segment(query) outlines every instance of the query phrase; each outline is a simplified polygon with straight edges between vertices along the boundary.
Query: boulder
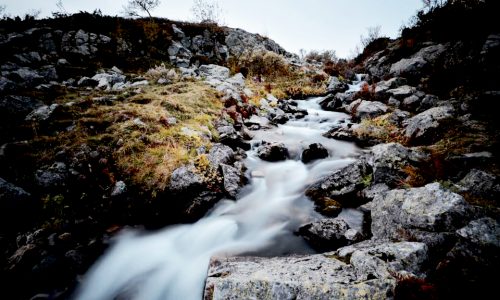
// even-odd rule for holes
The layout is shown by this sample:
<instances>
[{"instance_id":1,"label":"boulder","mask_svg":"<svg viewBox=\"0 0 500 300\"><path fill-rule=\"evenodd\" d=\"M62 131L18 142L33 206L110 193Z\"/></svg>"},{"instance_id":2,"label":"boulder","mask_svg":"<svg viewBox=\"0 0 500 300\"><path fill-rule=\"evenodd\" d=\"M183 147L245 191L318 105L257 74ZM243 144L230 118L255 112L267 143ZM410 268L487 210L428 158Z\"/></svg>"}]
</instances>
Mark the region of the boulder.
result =
<instances>
[{"instance_id":1,"label":"boulder","mask_svg":"<svg viewBox=\"0 0 500 300\"><path fill-rule=\"evenodd\" d=\"M340 92L344 92L348 89L348 85L345 83L340 81L338 77L334 76L331 76L329 82L328 81L327 91L332 93L334 94Z\"/></svg>"},{"instance_id":2,"label":"boulder","mask_svg":"<svg viewBox=\"0 0 500 300\"><path fill-rule=\"evenodd\" d=\"M465 201L463 197L450 191L446 190L438 183L432 183L420 188L402 189L392 190L388 192L375 196L371 206L371 212L372 222L371 229L374 239L408 240L411 236L413 239L418 238L417 232L421 231L429 233L452 232L462 227L472 215L470 205Z\"/></svg>"},{"instance_id":3,"label":"boulder","mask_svg":"<svg viewBox=\"0 0 500 300\"><path fill-rule=\"evenodd\" d=\"M360 204L356 194L370 184L372 176L372 172L371 168L365 160L359 160L341 169L335 171L308 187L305 194L310 197L315 201L317 205L321 207L325 197L337 201L343 206L352 207L358 206Z\"/></svg>"},{"instance_id":4,"label":"boulder","mask_svg":"<svg viewBox=\"0 0 500 300\"><path fill-rule=\"evenodd\" d=\"M436 141L443 134L444 128L447 122L452 120L455 112L454 108L451 106L439 106L427 110L407 120L402 124L406 127L404 133L409 143L419 144Z\"/></svg>"},{"instance_id":5,"label":"boulder","mask_svg":"<svg viewBox=\"0 0 500 300\"><path fill-rule=\"evenodd\" d=\"M223 183L224 189L228 196L234 199L235 199L238 192L241 186L241 172L237 169L234 167L225 164L221 164L221 170L223 177Z\"/></svg>"},{"instance_id":6,"label":"boulder","mask_svg":"<svg viewBox=\"0 0 500 300\"><path fill-rule=\"evenodd\" d=\"M45 78L35 71L29 68L20 68L11 72L7 75L8 78L15 82L26 87L33 87L45 81Z\"/></svg>"},{"instance_id":7,"label":"boulder","mask_svg":"<svg viewBox=\"0 0 500 300\"><path fill-rule=\"evenodd\" d=\"M369 240L341 248L334 252L334 255L340 259L348 260L353 267L359 279L364 280L368 280L371 278L391 278L393 273L397 273L420 277L424 276L425 265L429 258L428 248L424 243L416 242L397 242L393 243L380 241Z\"/></svg>"},{"instance_id":8,"label":"boulder","mask_svg":"<svg viewBox=\"0 0 500 300\"><path fill-rule=\"evenodd\" d=\"M444 259L438 264L434 277L439 279L439 283L444 287L448 287L447 296L456 299L469 299L477 297L486 299L495 293L498 282L496 277L492 276L500 266L500 225L498 220L486 217L472 221L464 227L456 231L458 237L458 241L446 255Z\"/></svg>"},{"instance_id":9,"label":"boulder","mask_svg":"<svg viewBox=\"0 0 500 300\"><path fill-rule=\"evenodd\" d=\"M301 158L302 162L307 163L308 163L314 160L321 159L328 157L328 151L322 144L318 143L313 143L308 146L302 153Z\"/></svg>"},{"instance_id":10,"label":"boulder","mask_svg":"<svg viewBox=\"0 0 500 300\"><path fill-rule=\"evenodd\" d=\"M386 299L387 295L391 295L395 285L395 279L391 277L378 278L366 281L361 280L352 266L331 257L319 254L320 255L276 257L237 257L211 258L204 293L204 300L229 299L315 299L319 300L336 299L356 299L363 297L370 299Z\"/></svg>"},{"instance_id":11,"label":"boulder","mask_svg":"<svg viewBox=\"0 0 500 300\"><path fill-rule=\"evenodd\" d=\"M26 116L35 109L44 105L42 101L33 98L20 96L4 96L0 98L0 122L5 122L6 120L10 120L16 122L24 120Z\"/></svg>"},{"instance_id":12,"label":"boulder","mask_svg":"<svg viewBox=\"0 0 500 300\"><path fill-rule=\"evenodd\" d=\"M178 168L172 172L169 185L169 189L175 193L184 193L199 189L203 185L203 180L199 173L193 165L187 165Z\"/></svg>"},{"instance_id":13,"label":"boulder","mask_svg":"<svg viewBox=\"0 0 500 300\"><path fill-rule=\"evenodd\" d=\"M350 228L346 221L342 219L332 219L323 219L301 226L298 231L298 234L304 238L315 250L322 252L335 250L348 244L348 241L345 235Z\"/></svg>"},{"instance_id":14,"label":"boulder","mask_svg":"<svg viewBox=\"0 0 500 300\"><path fill-rule=\"evenodd\" d=\"M287 159L289 155L287 149L283 143L265 143L257 149L257 154L260 159L267 161L273 162L285 160Z\"/></svg>"},{"instance_id":15,"label":"boulder","mask_svg":"<svg viewBox=\"0 0 500 300\"><path fill-rule=\"evenodd\" d=\"M472 169L461 181L457 183L461 193L466 192L472 196L498 200L498 196L500 195L500 185L498 180L496 176L492 174L476 169Z\"/></svg>"},{"instance_id":16,"label":"boulder","mask_svg":"<svg viewBox=\"0 0 500 300\"><path fill-rule=\"evenodd\" d=\"M381 144L373 147L368 160L373 170L373 183L382 183L392 187L396 186L408 176L403 169L405 167L412 167L417 169L429 160L429 155L415 149L407 148L397 143L389 143L387 144Z\"/></svg>"},{"instance_id":17,"label":"boulder","mask_svg":"<svg viewBox=\"0 0 500 300\"><path fill-rule=\"evenodd\" d=\"M413 87L408 85L404 85L393 89L390 89L386 91L387 95L391 96L399 100L403 100L406 98L412 96L415 92L416 94L416 89Z\"/></svg>"},{"instance_id":18,"label":"boulder","mask_svg":"<svg viewBox=\"0 0 500 300\"><path fill-rule=\"evenodd\" d=\"M35 180L38 186L48 189L52 188L56 188L66 186L68 181L69 173L68 169L65 163L61 162L56 162L49 166L46 166L36 171L35 176Z\"/></svg>"},{"instance_id":19,"label":"boulder","mask_svg":"<svg viewBox=\"0 0 500 300\"><path fill-rule=\"evenodd\" d=\"M446 46L441 44L437 44L423 48L409 58L403 59L393 64L390 69L390 74L395 76L412 77L416 77L420 76L425 69L430 65L434 64L441 55L447 50Z\"/></svg>"},{"instance_id":20,"label":"boulder","mask_svg":"<svg viewBox=\"0 0 500 300\"><path fill-rule=\"evenodd\" d=\"M37 108L27 115L25 119L26 121L37 122L41 122L49 120L57 109L60 107L58 104L51 104L50 106L46 105Z\"/></svg>"},{"instance_id":21,"label":"boulder","mask_svg":"<svg viewBox=\"0 0 500 300\"><path fill-rule=\"evenodd\" d=\"M320 105L323 110L332 111L336 111L340 110L344 103L344 101L341 97L336 95L344 95L339 93L338 93L336 94L331 94L326 96L321 100L319 102Z\"/></svg>"},{"instance_id":22,"label":"boulder","mask_svg":"<svg viewBox=\"0 0 500 300\"><path fill-rule=\"evenodd\" d=\"M219 143L215 143L212 147L207 155L207 157L209 161L211 166L215 169L216 169L222 164L231 164L234 160L235 153L234 152L231 148L225 145Z\"/></svg>"},{"instance_id":23,"label":"boulder","mask_svg":"<svg viewBox=\"0 0 500 300\"><path fill-rule=\"evenodd\" d=\"M212 64L208 65L204 65L200 66L198 70L200 75L204 77L208 80L214 79L222 81L228 78L229 78L230 73L229 69L225 67Z\"/></svg>"},{"instance_id":24,"label":"boulder","mask_svg":"<svg viewBox=\"0 0 500 300\"><path fill-rule=\"evenodd\" d=\"M384 114L388 111L388 107L384 104L380 102L376 101L369 101L358 99L350 104L347 109L347 110L355 119L360 120L367 119L371 119Z\"/></svg>"}]
</instances>

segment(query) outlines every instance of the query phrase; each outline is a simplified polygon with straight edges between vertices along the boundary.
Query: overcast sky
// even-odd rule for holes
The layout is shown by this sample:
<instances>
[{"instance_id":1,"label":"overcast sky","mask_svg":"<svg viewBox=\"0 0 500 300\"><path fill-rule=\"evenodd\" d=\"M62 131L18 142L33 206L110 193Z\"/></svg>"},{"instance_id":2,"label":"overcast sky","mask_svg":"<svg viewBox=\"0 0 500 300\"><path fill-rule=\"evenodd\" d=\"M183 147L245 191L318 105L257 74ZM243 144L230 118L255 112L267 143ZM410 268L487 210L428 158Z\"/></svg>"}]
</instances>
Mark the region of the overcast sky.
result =
<instances>
[{"instance_id":1,"label":"overcast sky","mask_svg":"<svg viewBox=\"0 0 500 300\"><path fill-rule=\"evenodd\" d=\"M224 22L227 26L241 28L251 32L265 35L275 40L288 51L298 53L299 49L335 50L340 57L348 57L359 42L359 37L366 32L367 28L380 25L382 34L393 38L397 36L401 25L407 22L422 5L422 0L219 0L220 5L223 10ZM70 13L81 11L92 11L98 7L104 14L115 15L121 15L122 7L128 0L62 0L65 8ZM42 16L49 16L52 12L57 11L56 0L0 0L0 5L6 5L6 12L12 15L20 15L37 10L41 10ZM192 0L162 0L161 5L152 12L154 16L163 17L176 20L192 20Z\"/></svg>"}]
</instances>

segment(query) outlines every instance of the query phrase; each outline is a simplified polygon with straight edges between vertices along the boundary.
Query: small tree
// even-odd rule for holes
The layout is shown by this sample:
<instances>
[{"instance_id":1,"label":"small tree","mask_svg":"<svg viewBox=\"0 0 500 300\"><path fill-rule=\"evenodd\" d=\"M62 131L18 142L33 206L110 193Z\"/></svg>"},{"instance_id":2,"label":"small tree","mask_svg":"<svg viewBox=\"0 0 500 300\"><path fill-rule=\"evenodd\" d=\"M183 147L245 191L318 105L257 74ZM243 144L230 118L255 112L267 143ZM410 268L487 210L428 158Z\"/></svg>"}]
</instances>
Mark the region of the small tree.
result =
<instances>
[{"instance_id":1,"label":"small tree","mask_svg":"<svg viewBox=\"0 0 500 300\"><path fill-rule=\"evenodd\" d=\"M362 35L360 36L360 40L362 48L364 48L369 44L380 37L381 26L380 25L376 26L367 28L367 34L366 36Z\"/></svg>"},{"instance_id":2,"label":"small tree","mask_svg":"<svg viewBox=\"0 0 500 300\"><path fill-rule=\"evenodd\" d=\"M202 23L212 23L217 24L221 22L222 16L222 10L219 4L216 0L194 0L191 10L196 21Z\"/></svg>"},{"instance_id":3,"label":"small tree","mask_svg":"<svg viewBox=\"0 0 500 300\"><path fill-rule=\"evenodd\" d=\"M140 12L146 12L149 17L152 21L152 18L151 11L160 5L161 1L159 0L129 0L128 4L124 7L125 14L132 17L138 17L140 14Z\"/></svg>"}]
</instances>

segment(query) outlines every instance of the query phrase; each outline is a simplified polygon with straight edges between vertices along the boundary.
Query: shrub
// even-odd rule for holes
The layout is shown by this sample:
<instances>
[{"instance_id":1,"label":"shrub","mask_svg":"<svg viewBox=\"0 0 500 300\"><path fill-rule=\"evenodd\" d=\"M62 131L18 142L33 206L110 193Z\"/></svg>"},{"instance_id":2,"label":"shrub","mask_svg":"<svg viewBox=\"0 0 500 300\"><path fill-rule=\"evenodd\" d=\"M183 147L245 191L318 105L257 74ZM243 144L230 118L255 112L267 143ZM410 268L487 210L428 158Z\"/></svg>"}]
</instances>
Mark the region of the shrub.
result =
<instances>
[{"instance_id":1,"label":"shrub","mask_svg":"<svg viewBox=\"0 0 500 300\"><path fill-rule=\"evenodd\" d=\"M240 72L244 71L247 75L254 76L263 76L272 79L279 77L290 75L290 68L283 56L270 51L264 51L247 51L238 57L234 57L229 61L229 65L233 72Z\"/></svg>"}]
</instances>

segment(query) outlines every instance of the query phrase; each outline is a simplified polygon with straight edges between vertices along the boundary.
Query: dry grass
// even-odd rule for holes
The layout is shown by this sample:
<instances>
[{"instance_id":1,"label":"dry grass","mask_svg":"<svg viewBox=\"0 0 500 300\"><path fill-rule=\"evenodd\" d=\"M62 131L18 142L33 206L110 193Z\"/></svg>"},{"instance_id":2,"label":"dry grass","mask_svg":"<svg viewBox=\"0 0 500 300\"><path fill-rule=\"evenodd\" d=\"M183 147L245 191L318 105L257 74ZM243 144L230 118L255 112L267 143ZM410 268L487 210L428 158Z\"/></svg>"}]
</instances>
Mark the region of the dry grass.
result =
<instances>
[{"instance_id":1,"label":"dry grass","mask_svg":"<svg viewBox=\"0 0 500 300\"><path fill-rule=\"evenodd\" d=\"M76 149L82 144L86 144L107 149L115 164L115 167L122 177L146 190L150 191L153 195L167 186L172 171L184 163L195 161L198 156L197 149L203 146L209 149L211 140L217 139L217 134L211 122L220 115L222 104L216 91L201 82L180 82L167 86L151 86L143 88L144 92L130 97L124 96L122 101L115 101L112 106L93 103L90 96L80 100L73 114L78 121L74 130L49 137L43 136L36 139L37 148L44 150L38 154L38 158L50 161L58 150L63 149L67 150ZM176 122L170 122L172 117Z\"/></svg>"},{"instance_id":2,"label":"dry grass","mask_svg":"<svg viewBox=\"0 0 500 300\"><path fill-rule=\"evenodd\" d=\"M396 142L404 145L408 142L404 136L402 129L389 121L390 113L371 119L365 119L360 122L359 126L354 129L353 132L356 136L364 138L369 137L384 143Z\"/></svg>"}]
</instances>

